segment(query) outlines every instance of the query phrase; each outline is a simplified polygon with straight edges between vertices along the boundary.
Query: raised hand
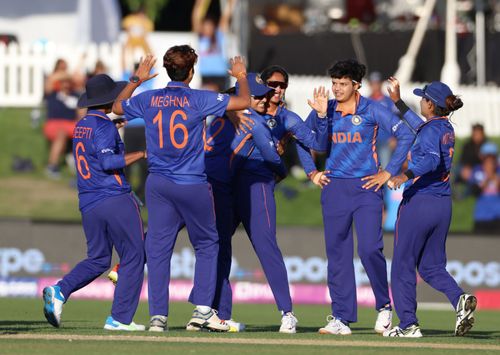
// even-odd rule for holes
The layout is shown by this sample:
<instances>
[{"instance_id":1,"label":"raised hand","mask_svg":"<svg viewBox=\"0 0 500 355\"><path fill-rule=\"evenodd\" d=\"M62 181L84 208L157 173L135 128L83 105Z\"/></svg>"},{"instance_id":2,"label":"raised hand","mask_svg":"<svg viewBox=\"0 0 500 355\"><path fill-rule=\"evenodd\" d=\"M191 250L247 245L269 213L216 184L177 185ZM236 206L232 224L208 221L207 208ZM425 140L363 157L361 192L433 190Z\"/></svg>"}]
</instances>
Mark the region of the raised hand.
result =
<instances>
[{"instance_id":1,"label":"raised hand","mask_svg":"<svg viewBox=\"0 0 500 355\"><path fill-rule=\"evenodd\" d=\"M394 77L390 76L392 77L389 77L388 81L390 84L387 89L387 90L392 101L395 102L399 101L401 99L400 94L400 84L398 80Z\"/></svg>"},{"instance_id":2,"label":"raised hand","mask_svg":"<svg viewBox=\"0 0 500 355\"><path fill-rule=\"evenodd\" d=\"M324 86L320 86L319 88L315 88L313 92L313 101L312 101L308 99L307 102L311 108L315 110L319 116L323 118L326 117L328 104L329 92L330 91L326 90Z\"/></svg>"},{"instance_id":3,"label":"raised hand","mask_svg":"<svg viewBox=\"0 0 500 355\"><path fill-rule=\"evenodd\" d=\"M243 58L240 56L236 56L232 58L229 60L230 68L228 71L229 75L230 75L238 79L243 76L246 76L247 73Z\"/></svg>"},{"instance_id":4,"label":"raised hand","mask_svg":"<svg viewBox=\"0 0 500 355\"><path fill-rule=\"evenodd\" d=\"M141 59L139 65L135 73L135 75L139 77L140 81L143 82L147 81L157 76L158 74L159 73L150 74L151 70L154 66L157 59L151 54L149 54L142 58Z\"/></svg>"}]
</instances>

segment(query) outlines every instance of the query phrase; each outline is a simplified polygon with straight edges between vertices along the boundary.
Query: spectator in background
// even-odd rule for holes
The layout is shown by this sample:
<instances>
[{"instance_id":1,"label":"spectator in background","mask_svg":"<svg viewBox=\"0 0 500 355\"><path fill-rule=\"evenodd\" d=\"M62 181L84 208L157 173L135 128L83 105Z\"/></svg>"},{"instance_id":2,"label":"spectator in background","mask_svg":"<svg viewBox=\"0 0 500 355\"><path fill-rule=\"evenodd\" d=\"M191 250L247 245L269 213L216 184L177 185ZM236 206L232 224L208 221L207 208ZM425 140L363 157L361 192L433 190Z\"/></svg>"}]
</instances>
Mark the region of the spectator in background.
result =
<instances>
[{"instance_id":1,"label":"spectator in background","mask_svg":"<svg viewBox=\"0 0 500 355\"><path fill-rule=\"evenodd\" d=\"M473 184L472 190L477 197L474 214L474 232L484 234L500 234L500 168L498 162L498 148L493 142L487 142L482 145L480 152L482 162L472 170L470 182Z\"/></svg>"},{"instance_id":2,"label":"spectator in background","mask_svg":"<svg viewBox=\"0 0 500 355\"><path fill-rule=\"evenodd\" d=\"M127 35L127 39L125 45L125 49L133 52L137 48L141 49L144 54L152 53L150 47L147 41L147 33L154 31L154 24L148 17L145 13L145 9L142 5L137 11L125 17L122 22L122 28L126 31Z\"/></svg>"},{"instance_id":3,"label":"spectator in background","mask_svg":"<svg viewBox=\"0 0 500 355\"><path fill-rule=\"evenodd\" d=\"M44 135L50 143L48 162L46 173L48 177L55 179L60 178L60 160L66 149L68 141L71 140L78 115L77 112L77 103L79 95L73 88L73 81L71 75L60 68L49 76L50 83L46 83L46 88L51 91L45 96L45 100L47 115L47 119L44 128Z\"/></svg>"},{"instance_id":4,"label":"spectator in background","mask_svg":"<svg viewBox=\"0 0 500 355\"><path fill-rule=\"evenodd\" d=\"M102 74L107 74L107 68L103 61L99 59L99 60L96 61L93 71L87 73L87 80L97 75Z\"/></svg>"},{"instance_id":5,"label":"spectator in background","mask_svg":"<svg viewBox=\"0 0 500 355\"><path fill-rule=\"evenodd\" d=\"M47 76L45 81L44 90L45 95L49 95L54 91L58 91L60 83L59 80L61 77L68 74L68 64L64 59L60 58L57 59L53 70L51 74Z\"/></svg>"},{"instance_id":6,"label":"spectator in background","mask_svg":"<svg viewBox=\"0 0 500 355\"><path fill-rule=\"evenodd\" d=\"M481 164L480 153L481 146L486 142L486 137L483 125L479 124L474 124L472 127L472 132L471 137L463 146L460 159L459 174L459 178L457 182L466 182L470 181L472 176L473 168L479 164Z\"/></svg>"},{"instance_id":7,"label":"spectator in background","mask_svg":"<svg viewBox=\"0 0 500 355\"><path fill-rule=\"evenodd\" d=\"M214 91L223 91L228 85L228 72L227 74L228 65L226 51L226 33L228 32L232 11L235 4L235 0L228 0L219 21L210 16L206 16L206 12L210 1L204 0L196 0L192 13L192 30L199 35L198 53L199 55L199 69L202 79L202 84L203 88Z\"/></svg>"}]
</instances>

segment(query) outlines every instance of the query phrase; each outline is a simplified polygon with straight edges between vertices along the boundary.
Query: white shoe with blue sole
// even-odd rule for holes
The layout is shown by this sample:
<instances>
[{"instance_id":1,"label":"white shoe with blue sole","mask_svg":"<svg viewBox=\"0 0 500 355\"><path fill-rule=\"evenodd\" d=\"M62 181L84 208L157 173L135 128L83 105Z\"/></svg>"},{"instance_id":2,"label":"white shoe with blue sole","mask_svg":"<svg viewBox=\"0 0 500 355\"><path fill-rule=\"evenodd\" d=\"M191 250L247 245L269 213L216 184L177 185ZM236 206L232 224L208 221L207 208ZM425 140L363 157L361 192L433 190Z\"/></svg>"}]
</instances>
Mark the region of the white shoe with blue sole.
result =
<instances>
[{"instance_id":1,"label":"white shoe with blue sole","mask_svg":"<svg viewBox=\"0 0 500 355\"><path fill-rule=\"evenodd\" d=\"M127 325L114 320L112 316L109 316L106 320L104 327L105 330L122 331L145 331L146 327L143 325L136 324L133 322Z\"/></svg>"},{"instance_id":2,"label":"white shoe with blue sole","mask_svg":"<svg viewBox=\"0 0 500 355\"><path fill-rule=\"evenodd\" d=\"M55 285L56 286L48 286L43 289L44 311L45 317L49 323L55 327L59 327L61 323L61 319L62 309L65 301L64 297L60 291L60 287Z\"/></svg>"}]
</instances>

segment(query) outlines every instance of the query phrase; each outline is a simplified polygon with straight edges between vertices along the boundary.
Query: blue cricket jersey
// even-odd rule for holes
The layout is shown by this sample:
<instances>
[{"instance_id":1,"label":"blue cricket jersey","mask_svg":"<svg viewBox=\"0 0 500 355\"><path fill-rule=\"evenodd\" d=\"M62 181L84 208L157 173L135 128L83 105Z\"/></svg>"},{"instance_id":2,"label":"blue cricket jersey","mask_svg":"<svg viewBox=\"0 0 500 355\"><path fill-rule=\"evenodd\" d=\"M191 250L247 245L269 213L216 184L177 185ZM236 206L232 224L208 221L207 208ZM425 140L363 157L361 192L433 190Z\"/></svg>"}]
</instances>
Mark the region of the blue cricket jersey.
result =
<instances>
[{"instance_id":1,"label":"blue cricket jersey","mask_svg":"<svg viewBox=\"0 0 500 355\"><path fill-rule=\"evenodd\" d=\"M147 91L123 101L122 105L125 113L125 118L129 120L139 117L143 117L146 125L146 140L149 172L161 175L174 183L183 184L196 184L206 182L204 144L205 117L209 115L222 116L226 110L229 100L229 95L209 91L192 89L186 84L182 82L170 81L166 88Z\"/></svg>"},{"instance_id":2,"label":"blue cricket jersey","mask_svg":"<svg viewBox=\"0 0 500 355\"><path fill-rule=\"evenodd\" d=\"M359 95L355 112L342 112L337 109L338 101L329 99L327 112L328 124L326 144L322 150L329 151L325 170L330 170L329 177L340 178L359 178L378 173L380 165L378 159L376 148L379 126L397 138L398 142L397 146L385 170L393 176L398 174L414 139L414 134L403 120L377 102ZM301 162L307 174L317 169L308 149L298 143L297 149ZM309 115L306 121L309 127L316 127L318 119L314 109Z\"/></svg>"},{"instance_id":3,"label":"blue cricket jersey","mask_svg":"<svg viewBox=\"0 0 500 355\"><path fill-rule=\"evenodd\" d=\"M79 207L82 212L86 212L106 198L130 192L131 188L125 178L123 169L125 165L124 152L124 145L114 124L107 115L99 111L89 110L86 116L77 123L73 135L73 151L77 172L77 182L79 194Z\"/></svg>"},{"instance_id":4,"label":"blue cricket jersey","mask_svg":"<svg viewBox=\"0 0 500 355\"><path fill-rule=\"evenodd\" d=\"M255 147L251 142L252 137L251 133L242 133L238 135L235 128L227 117L216 117L208 126L206 131L205 150L205 164L207 176L214 180L224 183L230 183L236 170L240 167L244 160Z\"/></svg>"},{"instance_id":5,"label":"blue cricket jersey","mask_svg":"<svg viewBox=\"0 0 500 355\"><path fill-rule=\"evenodd\" d=\"M403 196L404 198L409 197L417 193L422 193L440 196L447 196L451 195L450 181L449 181L453 155L454 151L455 137L454 130L447 117L435 117L430 119L417 130L417 135L414 143L411 149L408 169L414 173L415 178L411 180L406 184ZM413 111L409 110L405 113L405 117L411 118L418 117Z\"/></svg>"},{"instance_id":6,"label":"blue cricket jersey","mask_svg":"<svg viewBox=\"0 0 500 355\"><path fill-rule=\"evenodd\" d=\"M312 129L295 113L287 109L284 104L279 106L277 111L274 116L266 114L255 119L256 123L254 130L263 127L271 130L272 140L268 143L273 145L274 150L277 142L288 136L294 137L295 139L306 147L316 150L322 150L326 143L326 139L327 119L318 119L316 126ZM273 169L266 161L261 149L257 149L251 153L244 165L243 170L269 178L274 178L275 168ZM286 170L280 157L278 155L281 169ZM277 167L276 163L272 166Z\"/></svg>"}]
</instances>

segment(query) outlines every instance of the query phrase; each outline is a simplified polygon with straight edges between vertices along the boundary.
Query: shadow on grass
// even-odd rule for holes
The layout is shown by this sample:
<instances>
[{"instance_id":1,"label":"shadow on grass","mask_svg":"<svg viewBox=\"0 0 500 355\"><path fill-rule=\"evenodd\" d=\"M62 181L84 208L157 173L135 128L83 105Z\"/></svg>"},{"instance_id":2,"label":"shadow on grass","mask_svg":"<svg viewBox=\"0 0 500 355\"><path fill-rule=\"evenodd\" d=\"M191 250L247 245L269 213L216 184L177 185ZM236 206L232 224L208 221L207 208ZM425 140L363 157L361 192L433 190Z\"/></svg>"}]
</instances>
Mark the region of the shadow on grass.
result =
<instances>
[{"instance_id":1,"label":"shadow on grass","mask_svg":"<svg viewBox=\"0 0 500 355\"><path fill-rule=\"evenodd\" d=\"M449 330L427 329L422 329L422 334L423 332L424 337L430 337L449 338L453 338L468 339L466 338L475 339L500 339L500 331L474 331L473 329L463 337L455 337L454 332Z\"/></svg>"}]
</instances>

